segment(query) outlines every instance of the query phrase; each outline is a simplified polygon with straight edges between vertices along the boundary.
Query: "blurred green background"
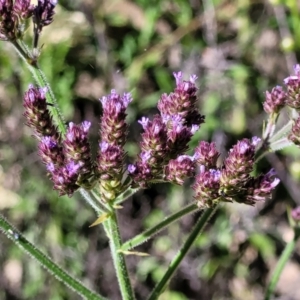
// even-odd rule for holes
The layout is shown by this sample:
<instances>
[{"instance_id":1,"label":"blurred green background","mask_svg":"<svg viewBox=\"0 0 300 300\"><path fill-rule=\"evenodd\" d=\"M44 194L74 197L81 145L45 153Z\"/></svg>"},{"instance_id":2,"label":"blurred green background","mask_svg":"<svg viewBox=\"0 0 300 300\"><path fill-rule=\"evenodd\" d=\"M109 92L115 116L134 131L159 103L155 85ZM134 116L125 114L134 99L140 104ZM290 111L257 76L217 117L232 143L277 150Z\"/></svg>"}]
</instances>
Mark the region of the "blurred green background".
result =
<instances>
[{"instance_id":1,"label":"blurred green background","mask_svg":"<svg viewBox=\"0 0 300 300\"><path fill-rule=\"evenodd\" d=\"M182 70L186 79L192 74L198 74L200 106L202 113L206 115L206 122L191 143L191 149L201 140L215 141L223 157L236 141L244 137L261 136L263 120L267 117L262 108L265 91L282 82L292 71L300 55L300 5L298 1L228 0L188 0L124 1L120 0L82 1L60 0L53 24L44 30L42 39L43 49L39 64L49 79L66 119L77 123L86 120L92 121L91 142L96 153L101 106L98 100L113 88L122 93L129 90L135 97L128 111L130 130L127 146L129 161L133 161L137 153L141 129L136 120L156 112L156 104L162 92L170 92L175 86L172 72ZM0 42L0 211L31 240L70 272L92 288L113 300L120 298L105 235L100 226L88 228L95 218L94 213L76 193L73 198L58 197L37 154L37 144L30 129L24 126L22 99L24 91L33 80L9 43ZM283 150L260 161L258 172L275 168L282 182L271 200L253 207L242 205L228 204L221 207L180 267L168 288L160 298L177 300L194 299L262 299L266 284L284 246L294 235L287 222L286 209L300 204L300 152L295 146ZM43 271L39 266L2 235L0 239L0 299L48 299L55 300L80 298ZM140 192L127 201L120 213L121 230L124 240L155 224L172 212L192 201L191 181L182 187L161 184ZM131 278L138 299L145 299L151 289L159 279L199 215L195 214L186 217L136 250L150 253L148 258L131 256L127 258ZM300 244L282 275L277 288L277 299L300 300ZM289 111L283 111L279 124L285 124L289 118ZM30 29L27 37L30 43Z\"/></svg>"}]
</instances>

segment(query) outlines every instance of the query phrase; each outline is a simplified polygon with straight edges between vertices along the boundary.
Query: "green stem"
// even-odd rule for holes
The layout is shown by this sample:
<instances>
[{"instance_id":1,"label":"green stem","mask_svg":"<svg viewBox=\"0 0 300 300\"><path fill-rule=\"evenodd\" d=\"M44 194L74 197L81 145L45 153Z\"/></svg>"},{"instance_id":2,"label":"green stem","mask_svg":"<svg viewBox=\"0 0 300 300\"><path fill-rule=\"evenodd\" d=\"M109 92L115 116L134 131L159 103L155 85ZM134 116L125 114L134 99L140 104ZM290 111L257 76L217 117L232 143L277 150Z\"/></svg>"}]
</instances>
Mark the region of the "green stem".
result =
<instances>
[{"instance_id":1,"label":"green stem","mask_svg":"<svg viewBox=\"0 0 300 300\"><path fill-rule=\"evenodd\" d=\"M277 284L281 274L287 262L291 255L294 250L296 243L298 239L299 235L295 233L294 238L294 239L287 244L277 264L270 281L266 291L265 298L263 299L268 300L270 300L273 293Z\"/></svg>"},{"instance_id":2,"label":"green stem","mask_svg":"<svg viewBox=\"0 0 300 300\"><path fill-rule=\"evenodd\" d=\"M26 66L33 76L34 79L39 87L46 87L48 92L46 93L46 97L48 102L54 106L49 106L49 110L50 110L56 123L58 126L61 133L64 134L66 131L65 121L59 109L57 101L49 83L48 82L45 75L42 71L37 64L30 64L31 59L29 54L23 49L25 49L29 48L24 44L24 45L20 42L15 41L13 44L17 52L22 59L25 63Z\"/></svg>"},{"instance_id":3,"label":"green stem","mask_svg":"<svg viewBox=\"0 0 300 300\"><path fill-rule=\"evenodd\" d=\"M105 298L97 294L86 287L79 281L70 276L69 274L56 264L47 256L38 249L32 244L15 228L0 214L0 230L20 248L20 249L24 251L37 261L43 268L51 274L57 279L70 288L76 293L85 299L92 300L101 300L105 299Z\"/></svg>"},{"instance_id":4,"label":"green stem","mask_svg":"<svg viewBox=\"0 0 300 300\"><path fill-rule=\"evenodd\" d=\"M181 262L196 239L202 231L209 220L215 212L217 208L217 204L215 207L209 208L204 211L201 217L196 224L194 228L181 248L173 259L163 277L157 285L156 285L148 299L149 300L153 300L157 299L174 273Z\"/></svg>"},{"instance_id":5,"label":"green stem","mask_svg":"<svg viewBox=\"0 0 300 300\"><path fill-rule=\"evenodd\" d=\"M265 129L263 133L263 140L266 141L270 138L269 137L273 136L274 130L275 130L276 122L278 118L279 114L277 113L273 113L269 115L269 118Z\"/></svg>"},{"instance_id":6,"label":"green stem","mask_svg":"<svg viewBox=\"0 0 300 300\"><path fill-rule=\"evenodd\" d=\"M92 189L92 191L86 191L85 189L81 188L79 189L80 193L84 199L95 211L97 215L99 215L104 212L108 213L108 210L102 203L95 200L93 198L94 194Z\"/></svg>"},{"instance_id":7,"label":"green stem","mask_svg":"<svg viewBox=\"0 0 300 300\"><path fill-rule=\"evenodd\" d=\"M291 129L294 122L293 120L290 120L288 123L279 130L271 137L270 136L269 142L272 143L273 143L279 139L280 139L285 136L286 136L288 132L290 132Z\"/></svg>"},{"instance_id":8,"label":"green stem","mask_svg":"<svg viewBox=\"0 0 300 300\"><path fill-rule=\"evenodd\" d=\"M117 218L115 210L108 219L108 220L103 223L106 233L109 233L109 236L111 253L115 269L118 280L119 285L122 296L122 300L133 300L135 299L130 281L129 275L127 269L124 254L119 250L122 244Z\"/></svg>"},{"instance_id":9,"label":"green stem","mask_svg":"<svg viewBox=\"0 0 300 300\"><path fill-rule=\"evenodd\" d=\"M198 208L196 204L192 203L179 211L165 218L164 220L153 227L149 229L129 240L122 245L121 249L125 251L129 250L145 242L174 222L186 215L196 211Z\"/></svg>"},{"instance_id":10,"label":"green stem","mask_svg":"<svg viewBox=\"0 0 300 300\"><path fill-rule=\"evenodd\" d=\"M128 188L127 190L120 195L115 199L114 204L119 204L125 201L130 197L135 194L139 189L140 191L140 188Z\"/></svg>"}]
</instances>

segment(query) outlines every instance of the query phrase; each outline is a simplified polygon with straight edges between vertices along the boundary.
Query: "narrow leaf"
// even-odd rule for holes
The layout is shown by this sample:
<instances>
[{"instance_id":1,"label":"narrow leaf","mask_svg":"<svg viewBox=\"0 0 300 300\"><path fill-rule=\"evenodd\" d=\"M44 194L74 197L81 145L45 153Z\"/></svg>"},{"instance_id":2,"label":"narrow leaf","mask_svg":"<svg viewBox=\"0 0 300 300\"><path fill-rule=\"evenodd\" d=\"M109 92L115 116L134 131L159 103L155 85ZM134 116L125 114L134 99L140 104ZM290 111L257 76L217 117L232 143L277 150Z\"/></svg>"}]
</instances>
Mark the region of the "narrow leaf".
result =
<instances>
[{"instance_id":1,"label":"narrow leaf","mask_svg":"<svg viewBox=\"0 0 300 300\"><path fill-rule=\"evenodd\" d=\"M149 256L149 254L144 252L132 251L128 251L120 249L117 251L120 252L126 255L130 255L143 256Z\"/></svg>"},{"instance_id":2,"label":"narrow leaf","mask_svg":"<svg viewBox=\"0 0 300 300\"><path fill-rule=\"evenodd\" d=\"M105 213L101 215L88 227L92 227L102 223L107 220L107 219L111 217L111 215L107 213Z\"/></svg>"}]
</instances>

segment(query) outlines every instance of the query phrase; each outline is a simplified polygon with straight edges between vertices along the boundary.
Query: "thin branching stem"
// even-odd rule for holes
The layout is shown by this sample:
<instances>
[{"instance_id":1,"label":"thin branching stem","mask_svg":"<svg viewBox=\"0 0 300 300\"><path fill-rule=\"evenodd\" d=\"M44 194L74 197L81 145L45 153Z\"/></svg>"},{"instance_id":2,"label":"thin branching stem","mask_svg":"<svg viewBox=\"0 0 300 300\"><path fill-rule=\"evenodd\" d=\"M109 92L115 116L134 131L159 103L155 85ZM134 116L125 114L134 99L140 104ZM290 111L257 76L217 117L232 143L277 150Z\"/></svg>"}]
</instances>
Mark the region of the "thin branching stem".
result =
<instances>
[{"instance_id":1,"label":"thin branching stem","mask_svg":"<svg viewBox=\"0 0 300 300\"><path fill-rule=\"evenodd\" d=\"M76 279L71 276L59 266L52 261L48 256L43 253L38 249L31 243L15 228L0 214L0 230L22 250L28 254L38 262L45 270L51 274L57 279L74 291L76 293L85 299L92 300L104 300L105 298L97 294L93 291L84 286L83 283Z\"/></svg>"},{"instance_id":2,"label":"thin branching stem","mask_svg":"<svg viewBox=\"0 0 300 300\"><path fill-rule=\"evenodd\" d=\"M80 193L84 199L87 203L89 205L94 209L97 215L99 215L104 212L107 213L108 211L108 210L102 203L97 201L97 197L95 200L95 193L94 195L93 191L86 191L85 189L81 188L79 189Z\"/></svg>"},{"instance_id":3,"label":"thin branching stem","mask_svg":"<svg viewBox=\"0 0 300 300\"><path fill-rule=\"evenodd\" d=\"M179 265L189 250L196 239L201 233L209 220L213 215L217 208L217 204L215 207L209 208L204 211L202 215L199 219L194 228L188 237L186 241L182 246L171 262L166 272L162 278L155 287L147 300L156 300L164 289L166 285L169 281L177 269Z\"/></svg>"},{"instance_id":4,"label":"thin branching stem","mask_svg":"<svg viewBox=\"0 0 300 300\"><path fill-rule=\"evenodd\" d=\"M125 251L129 250L147 241L155 235L170 225L184 216L196 211L198 209L199 209L195 203L192 203L180 210L167 217L162 221L153 227L148 229L140 234L129 240L122 245L121 250Z\"/></svg>"},{"instance_id":5,"label":"thin branching stem","mask_svg":"<svg viewBox=\"0 0 300 300\"><path fill-rule=\"evenodd\" d=\"M130 197L136 193L136 192L140 190L140 188L133 188L129 187L129 188L125 190L122 194L118 196L114 202L114 204L120 204L125 201Z\"/></svg>"},{"instance_id":6,"label":"thin branching stem","mask_svg":"<svg viewBox=\"0 0 300 300\"><path fill-rule=\"evenodd\" d=\"M287 262L295 249L296 243L299 237L299 233L296 229L293 240L288 243L282 253L273 273L270 281L266 290L266 292L264 300L270 300L272 295L273 295L275 289L281 274Z\"/></svg>"},{"instance_id":7,"label":"thin branching stem","mask_svg":"<svg viewBox=\"0 0 300 300\"><path fill-rule=\"evenodd\" d=\"M61 133L65 135L66 129L65 121L59 108L58 103L49 83L48 82L45 75L39 67L37 63L33 64L30 63L32 59L25 49L28 49L24 43L16 40L13 44L18 54L25 63L25 65L32 75L36 83L40 87L46 87L48 92L46 94L47 101L54 106L49 106L49 110L50 110L57 125Z\"/></svg>"}]
</instances>

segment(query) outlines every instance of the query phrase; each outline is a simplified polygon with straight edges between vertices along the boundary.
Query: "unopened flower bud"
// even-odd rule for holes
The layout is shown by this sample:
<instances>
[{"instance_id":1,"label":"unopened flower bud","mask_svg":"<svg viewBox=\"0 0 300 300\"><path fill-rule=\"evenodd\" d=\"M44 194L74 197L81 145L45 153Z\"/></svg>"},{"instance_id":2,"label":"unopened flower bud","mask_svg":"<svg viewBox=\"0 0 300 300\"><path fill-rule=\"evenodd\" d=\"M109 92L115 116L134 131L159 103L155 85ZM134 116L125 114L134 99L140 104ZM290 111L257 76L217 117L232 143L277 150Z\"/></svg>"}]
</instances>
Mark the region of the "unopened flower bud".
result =
<instances>
[{"instance_id":1,"label":"unopened flower bud","mask_svg":"<svg viewBox=\"0 0 300 300\"><path fill-rule=\"evenodd\" d=\"M298 110L300 109L300 65L298 64L294 66L295 75L292 75L288 77L284 80L284 84L286 85L287 89L287 95L286 104L289 106Z\"/></svg>"},{"instance_id":2,"label":"unopened flower bud","mask_svg":"<svg viewBox=\"0 0 300 300\"><path fill-rule=\"evenodd\" d=\"M122 179L124 172L124 151L121 146L111 145L105 142L101 142L99 146L98 163L98 172L100 176L100 192L102 199L106 201L110 201L114 200L117 195L121 192L122 186Z\"/></svg>"},{"instance_id":3,"label":"unopened flower bud","mask_svg":"<svg viewBox=\"0 0 300 300\"><path fill-rule=\"evenodd\" d=\"M183 185L185 179L186 179L195 175L195 163L193 160L193 158L187 155L182 155L177 158L169 161L168 165L166 167L165 172L165 176L166 180L180 185Z\"/></svg>"},{"instance_id":4,"label":"unopened flower bud","mask_svg":"<svg viewBox=\"0 0 300 300\"><path fill-rule=\"evenodd\" d=\"M115 145L124 146L127 136L127 129L128 127L125 120L126 118L126 110L128 105L132 100L131 95L128 93L121 96L113 89L109 95L100 99L103 109L103 114L101 120L100 126L101 130L100 131L101 141L107 142L111 145Z\"/></svg>"},{"instance_id":5,"label":"unopened flower bud","mask_svg":"<svg viewBox=\"0 0 300 300\"><path fill-rule=\"evenodd\" d=\"M194 185L191 187L194 189L195 193L194 197L197 202L198 207L202 209L211 207L216 203L219 201L220 196L218 192L220 187L220 179L221 173L219 170L211 169L209 170L204 170L197 175Z\"/></svg>"},{"instance_id":6,"label":"unopened flower bud","mask_svg":"<svg viewBox=\"0 0 300 300\"><path fill-rule=\"evenodd\" d=\"M176 81L176 87L174 91L168 95L167 94L163 94L160 99L158 104L158 108L163 118L170 116L179 115L183 121L183 125L191 126L192 124L199 125L204 122L204 116L200 115L197 109L197 99L196 92L197 94L197 89L195 85L196 75L192 75L189 81L182 81L182 71L177 73L173 73Z\"/></svg>"},{"instance_id":7,"label":"unopened flower bud","mask_svg":"<svg viewBox=\"0 0 300 300\"><path fill-rule=\"evenodd\" d=\"M288 135L288 139L292 142L299 147L300 145L300 117L298 117L295 121L292 127L290 134Z\"/></svg>"},{"instance_id":8,"label":"unopened flower bud","mask_svg":"<svg viewBox=\"0 0 300 300\"><path fill-rule=\"evenodd\" d=\"M271 92L266 91L266 96L265 101L263 105L265 111L269 114L274 113L278 113L285 104L286 98L287 100L287 95L285 91L284 92L281 86L276 86L278 87L274 87Z\"/></svg>"},{"instance_id":9,"label":"unopened flower bud","mask_svg":"<svg viewBox=\"0 0 300 300\"><path fill-rule=\"evenodd\" d=\"M197 163L206 167L207 169L216 168L217 164L217 161L219 157L220 153L217 151L215 143L210 143L205 141L201 141L197 147L196 146L194 157Z\"/></svg>"}]
</instances>

